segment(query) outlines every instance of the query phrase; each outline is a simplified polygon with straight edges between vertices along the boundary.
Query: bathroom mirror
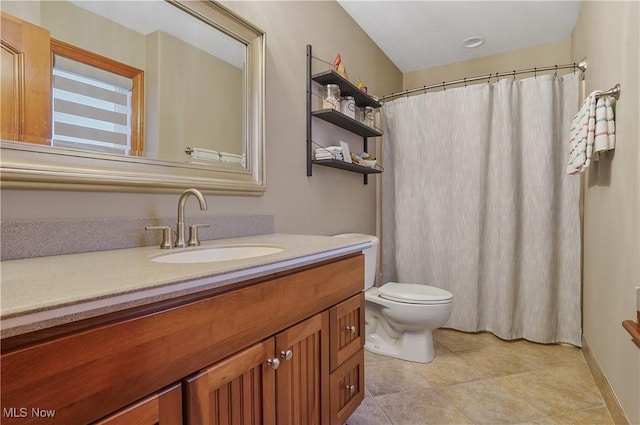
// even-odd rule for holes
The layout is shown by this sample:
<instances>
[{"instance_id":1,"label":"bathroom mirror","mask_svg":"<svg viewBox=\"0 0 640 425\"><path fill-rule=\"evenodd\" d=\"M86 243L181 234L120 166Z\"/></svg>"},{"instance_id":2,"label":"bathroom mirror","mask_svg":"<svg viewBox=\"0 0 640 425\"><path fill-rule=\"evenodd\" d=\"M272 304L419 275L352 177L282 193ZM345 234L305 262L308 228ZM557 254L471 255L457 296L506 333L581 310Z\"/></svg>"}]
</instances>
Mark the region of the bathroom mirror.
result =
<instances>
[{"instance_id":1,"label":"bathroom mirror","mask_svg":"<svg viewBox=\"0 0 640 425\"><path fill-rule=\"evenodd\" d=\"M23 188L152 192L176 192L192 186L213 193L240 195L261 195L266 191L264 149L264 75L265 33L216 2L200 0L96 1L2 1L2 11L47 30L51 38L144 71L142 149L121 151L90 147L82 141L57 141L55 133L51 141L44 144L30 143L26 140L7 140L3 132L1 164L2 188ZM25 90L29 90L30 83L28 75L23 82ZM9 47L3 42L3 60Z\"/></svg>"}]
</instances>

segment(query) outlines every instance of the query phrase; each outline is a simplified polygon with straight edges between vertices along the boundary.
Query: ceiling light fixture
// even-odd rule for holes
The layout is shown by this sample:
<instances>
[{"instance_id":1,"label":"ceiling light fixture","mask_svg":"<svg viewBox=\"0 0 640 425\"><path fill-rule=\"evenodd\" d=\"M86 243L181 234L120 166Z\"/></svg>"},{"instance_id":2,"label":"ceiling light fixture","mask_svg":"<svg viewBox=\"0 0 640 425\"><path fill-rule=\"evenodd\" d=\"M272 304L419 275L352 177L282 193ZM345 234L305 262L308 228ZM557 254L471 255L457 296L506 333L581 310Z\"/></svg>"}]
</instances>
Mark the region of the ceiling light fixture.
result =
<instances>
[{"instance_id":1,"label":"ceiling light fixture","mask_svg":"<svg viewBox=\"0 0 640 425\"><path fill-rule=\"evenodd\" d=\"M473 36L465 39L461 42L461 45L466 48L476 48L484 44L485 40L483 37L477 36Z\"/></svg>"}]
</instances>

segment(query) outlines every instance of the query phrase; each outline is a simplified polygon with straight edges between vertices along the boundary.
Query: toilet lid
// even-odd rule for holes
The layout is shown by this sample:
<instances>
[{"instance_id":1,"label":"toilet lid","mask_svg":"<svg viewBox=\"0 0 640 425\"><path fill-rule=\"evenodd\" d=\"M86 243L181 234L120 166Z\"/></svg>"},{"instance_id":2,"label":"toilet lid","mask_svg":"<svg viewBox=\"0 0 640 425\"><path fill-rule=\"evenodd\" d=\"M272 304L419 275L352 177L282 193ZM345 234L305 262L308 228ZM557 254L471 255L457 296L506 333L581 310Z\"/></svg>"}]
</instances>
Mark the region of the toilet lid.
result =
<instances>
[{"instance_id":1,"label":"toilet lid","mask_svg":"<svg viewBox=\"0 0 640 425\"><path fill-rule=\"evenodd\" d=\"M380 297L394 301L415 304L442 304L451 302L454 295L445 290L427 285L403 283L389 282L377 289Z\"/></svg>"}]
</instances>

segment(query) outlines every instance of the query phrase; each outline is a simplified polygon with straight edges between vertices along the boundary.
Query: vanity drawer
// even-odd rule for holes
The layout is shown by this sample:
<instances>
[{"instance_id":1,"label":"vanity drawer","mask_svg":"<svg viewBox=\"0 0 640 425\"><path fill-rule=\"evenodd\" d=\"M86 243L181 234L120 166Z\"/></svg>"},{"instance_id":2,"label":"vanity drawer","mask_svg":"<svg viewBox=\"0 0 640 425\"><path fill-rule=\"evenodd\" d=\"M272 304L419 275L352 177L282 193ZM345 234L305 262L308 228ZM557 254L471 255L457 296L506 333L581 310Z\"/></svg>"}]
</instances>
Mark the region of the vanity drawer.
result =
<instances>
[{"instance_id":1,"label":"vanity drawer","mask_svg":"<svg viewBox=\"0 0 640 425\"><path fill-rule=\"evenodd\" d=\"M131 424L148 425L174 425L182 423L182 385L178 383L143 400L121 410L105 418L94 423L93 425L127 425Z\"/></svg>"},{"instance_id":2,"label":"vanity drawer","mask_svg":"<svg viewBox=\"0 0 640 425\"><path fill-rule=\"evenodd\" d=\"M337 369L330 376L330 400L331 424L339 425L343 425L364 399L364 349L360 347L360 350L347 360Z\"/></svg>"},{"instance_id":3,"label":"vanity drawer","mask_svg":"<svg viewBox=\"0 0 640 425\"><path fill-rule=\"evenodd\" d=\"M364 326L365 321L364 316L364 293L361 292L330 309L330 370L333 371L349 358L361 349L364 345Z\"/></svg>"}]
</instances>

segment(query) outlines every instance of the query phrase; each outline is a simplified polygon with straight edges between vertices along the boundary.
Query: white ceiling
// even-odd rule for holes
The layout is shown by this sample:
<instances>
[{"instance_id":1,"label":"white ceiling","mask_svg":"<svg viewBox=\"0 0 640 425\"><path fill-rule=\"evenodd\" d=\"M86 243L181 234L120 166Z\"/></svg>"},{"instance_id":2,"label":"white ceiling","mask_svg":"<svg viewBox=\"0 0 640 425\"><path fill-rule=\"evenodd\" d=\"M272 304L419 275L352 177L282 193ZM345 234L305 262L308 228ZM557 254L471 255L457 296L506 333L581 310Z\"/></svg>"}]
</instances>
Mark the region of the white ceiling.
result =
<instances>
[{"instance_id":1,"label":"white ceiling","mask_svg":"<svg viewBox=\"0 0 640 425\"><path fill-rule=\"evenodd\" d=\"M338 0L339 3L400 70L404 73L542 44L569 39L576 24L582 1L456 1L400 0ZM481 47L468 49L461 46L462 40L474 36L484 37L486 41Z\"/></svg>"}]
</instances>

